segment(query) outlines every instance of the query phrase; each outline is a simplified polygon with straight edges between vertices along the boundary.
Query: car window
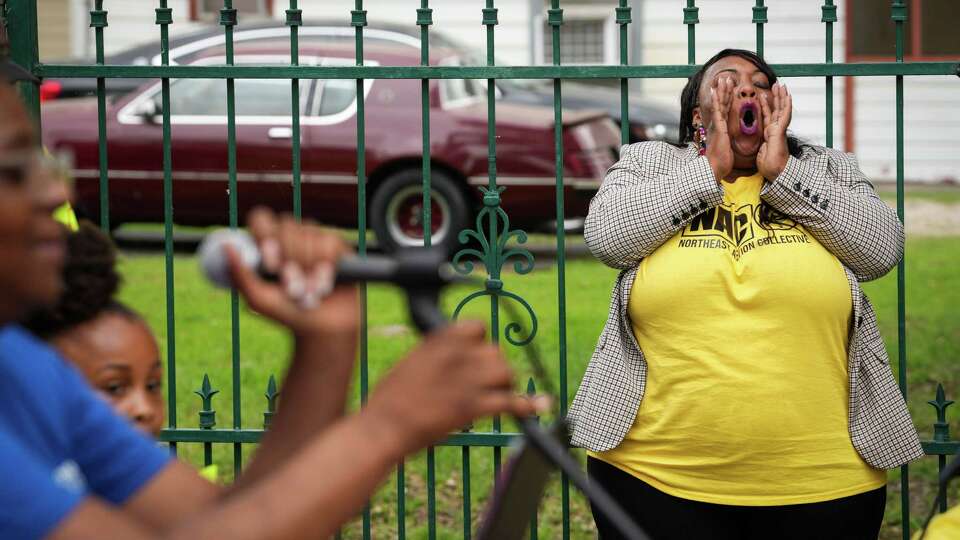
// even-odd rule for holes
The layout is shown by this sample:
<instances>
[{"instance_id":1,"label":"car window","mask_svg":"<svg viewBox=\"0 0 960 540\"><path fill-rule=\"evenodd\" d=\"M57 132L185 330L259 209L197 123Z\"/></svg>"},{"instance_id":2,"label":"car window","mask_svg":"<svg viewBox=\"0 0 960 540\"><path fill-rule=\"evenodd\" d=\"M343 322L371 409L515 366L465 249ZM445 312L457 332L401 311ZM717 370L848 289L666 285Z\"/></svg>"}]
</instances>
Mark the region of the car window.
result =
<instances>
[{"instance_id":1,"label":"car window","mask_svg":"<svg viewBox=\"0 0 960 540\"><path fill-rule=\"evenodd\" d=\"M487 93L487 79L440 79L440 96L444 107L450 107L467 104L486 99ZM463 59L454 57L446 59L439 63L443 66L463 66L468 64ZM495 85L495 97L500 98L500 91Z\"/></svg>"},{"instance_id":2,"label":"car window","mask_svg":"<svg viewBox=\"0 0 960 540\"><path fill-rule=\"evenodd\" d=\"M476 80L468 79L443 79L442 92L443 99L446 104L467 100L484 97L484 89Z\"/></svg>"},{"instance_id":3,"label":"car window","mask_svg":"<svg viewBox=\"0 0 960 540\"><path fill-rule=\"evenodd\" d=\"M236 79L234 84L235 92L235 115L240 116L290 116L291 87L289 80L279 79ZM176 115L204 116L225 116L227 112L227 85L223 79L179 79L170 84L170 102L171 114ZM309 80L300 80L300 113L304 114L309 96ZM152 97L160 111L162 95L158 92Z\"/></svg>"},{"instance_id":4,"label":"car window","mask_svg":"<svg viewBox=\"0 0 960 540\"><path fill-rule=\"evenodd\" d=\"M331 79L323 82L320 91L320 98L319 107L317 111L317 116L323 116L336 114L344 111L350 107L356 99L356 82L353 80L341 79Z\"/></svg>"}]
</instances>

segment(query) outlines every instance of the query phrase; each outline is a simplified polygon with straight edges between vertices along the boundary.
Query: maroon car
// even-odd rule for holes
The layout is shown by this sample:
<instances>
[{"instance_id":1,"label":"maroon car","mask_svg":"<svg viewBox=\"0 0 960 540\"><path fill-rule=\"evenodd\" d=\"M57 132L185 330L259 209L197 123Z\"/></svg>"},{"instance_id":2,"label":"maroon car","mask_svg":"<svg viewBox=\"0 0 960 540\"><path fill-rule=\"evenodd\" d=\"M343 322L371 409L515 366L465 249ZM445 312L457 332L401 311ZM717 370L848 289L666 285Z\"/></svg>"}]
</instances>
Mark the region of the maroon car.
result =
<instances>
[{"instance_id":1,"label":"maroon car","mask_svg":"<svg viewBox=\"0 0 960 540\"><path fill-rule=\"evenodd\" d=\"M368 220L384 248L422 244L421 199L421 109L419 80L367 80L364 88ZM432 179L433 243L456 246L456 232L470 226L483 201L479 186L488 184L486 82L447 79L430 82L430 115ZM172 79L170 100L174 222L189 225L226 224L228 219L227 84L221 79ZM300 80L302 195L304 215L331 225L357 227L357 100L355 80ZM256 204L289 211L293 200L292 170L291 81L280 79L239 79L235 80L238 199L241 217ZM159 82L153 82L107 105L110 212L112 222L163 222L161 95ZM501 203L515 227L531 229L555 218L554 111L546 106L497 103L497 184L506 187ZM583 217L606 168L615 161L619 137L613 121L601 114L565 112L563 130L566 217ZM96 100L82 99L44 104L42 117L43 139L49 149L72 152L79 210L94 218L99 214L99 168ZM349 40L301 41L301 65L352 65L354 50ZM279 40L236 45L236 64L289 64L289 43ZM366 65L409 65L417 63L417 52L406 48L373 45L365 49ZM454 51L437 48L432 53L432 65L456 65L461 61ZM215 47L194 62L198 64L224 64L223 50Z\"/></svg>"}]
</instances>

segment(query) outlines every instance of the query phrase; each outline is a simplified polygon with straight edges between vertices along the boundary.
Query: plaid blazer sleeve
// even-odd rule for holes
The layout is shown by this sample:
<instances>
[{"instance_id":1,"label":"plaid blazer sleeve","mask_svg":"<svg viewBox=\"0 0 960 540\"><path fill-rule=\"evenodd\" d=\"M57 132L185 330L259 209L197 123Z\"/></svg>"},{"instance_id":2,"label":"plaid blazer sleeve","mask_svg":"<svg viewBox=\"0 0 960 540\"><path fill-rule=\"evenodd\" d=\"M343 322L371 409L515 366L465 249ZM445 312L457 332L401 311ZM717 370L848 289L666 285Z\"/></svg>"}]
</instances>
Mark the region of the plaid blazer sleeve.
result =
<instances>
[{"instance_id":1,"label":"plaid blazer sleeve","mask_svg":"<svg viewBox=\"0 0 960 540\"><path fill-rule=\"evenodd\" d=\"M903 258L904 230L895 212L880 199L871 184L859 169L856 159L853 155L828 148L809 146L800 159L790 156L783 172L762 189L761 198L779 211L791 217L802 225L846 266L851 269L859 281L867 281L879 278L891 270Z\"/></svg>"},{"instance_id":2,"label":"plaid blazer sleeve","mask_svg":"<svg viewBox=\"0 0 960 540\"><path fill-rule=\"evenodd\" d=\"M678 148L663 142L646 142L622 146L620 160L609 169L598 192L591 202L584 226L585 242L592 254L608 266L620 269L630 269L679 231L697 214L722 202L722 191L706 158L697 156L691 148Z\"/></svg>"}]
</instances>

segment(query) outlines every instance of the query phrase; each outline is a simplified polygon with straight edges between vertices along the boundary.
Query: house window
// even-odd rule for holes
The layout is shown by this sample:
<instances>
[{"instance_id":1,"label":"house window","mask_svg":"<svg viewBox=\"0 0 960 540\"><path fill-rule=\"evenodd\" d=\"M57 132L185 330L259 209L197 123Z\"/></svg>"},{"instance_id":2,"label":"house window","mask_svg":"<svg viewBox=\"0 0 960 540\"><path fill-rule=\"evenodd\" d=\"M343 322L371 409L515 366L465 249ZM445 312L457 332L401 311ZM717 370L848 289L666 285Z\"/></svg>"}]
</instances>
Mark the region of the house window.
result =
<instances>
[{"instance_id":1,"label":"house window","mask_svg":"<svg viewBox=\"0 0 960 540\"><path fill-rule=\"evenodd\" d=\"M956 31L960 23L960 12L955 2L939 0L921 2L921 27L920 46L922 55L940 56L938 55L955 56L960 55L960 41L957 37Z\"/></svg>"},{"instance_id":2,"label":"house window","mask_svg":"<svg viewBox=\"0 0 960 540\"><path fill-rule=\"evenodd\" d=\"M271 16L273 0L233 0L232 4L233 8L237 10L239 20L242 21L246 18L262 18ZM219 11L223 8L224 4L223 0L190 0L191 19L202 21L215 21L219 19Z\"/></svg>"},{"instance_id":3,"label":"house window","mask_svg":"<svg viewBox=\"0 0 960 540\"><path fill-rule=\"evenodd\" d=\"M910 60L931 59L948 57L953 58L960 57L960 41L956 36L955 30L960 24L960 13L954 2L942 0L912 0L908 5L908 19L904 24L904 58ZM896 52L896 26L891 17L890 3L873 0L849 0L847 29L848 35L848 57L868 59L888 59L894 57Z\"/></svg>"},{"instance_id":4,"label":"house window","mask_svg":"<svg viewBox=\"0 0 960 540\"><path fill-rule=\"evenodd\" d=\"M605 42L607 20L603 19L574 19L563 22L560 33L560 43L561 59L564 64L604 64L606 47ZM542 61L546 64L552 63L553 53L552 27L545 22L542 33L543 37L543 52Z\"/></svg>"}]
</instances>

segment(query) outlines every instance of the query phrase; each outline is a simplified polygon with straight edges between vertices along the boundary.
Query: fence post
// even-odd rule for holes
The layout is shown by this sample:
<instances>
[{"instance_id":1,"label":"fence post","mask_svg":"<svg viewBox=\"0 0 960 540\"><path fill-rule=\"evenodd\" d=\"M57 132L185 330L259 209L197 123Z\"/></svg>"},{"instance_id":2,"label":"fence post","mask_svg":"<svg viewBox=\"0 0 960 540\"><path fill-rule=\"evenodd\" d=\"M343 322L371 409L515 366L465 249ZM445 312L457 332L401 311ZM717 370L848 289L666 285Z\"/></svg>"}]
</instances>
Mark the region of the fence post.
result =
<instances>
[{"instance_id":1,"label":"fence post","mask_svg":"<svg viewBox=\"0 0 960 540\"><path fill-rule=\"evenodd\" d=\"M5 15L4 19L7 29L10 47L11 59L19 65L31 72L35 72L35 67L39 62L37 11L36 0L22 0L14 2L8 2L0 0L0 13ZM38 86L29 82L19 82L18 89L24 103L34 120L37 133L40 133L40 103Z\"/></svg>"},{"instance_id":2,"label":"fence post","mask_svg":"<svg viewBox=\"0 0 960 540\"><path fill-rule=\"evenodd\" d=\"M566 317L566 240L564 226L558 226L556 231L558 331L558 354L560 415L565 417L567 410L567 346ZM565 222L563 120L562 101L562 81L554 78L553 82L555 178L555 209L556 223L561 224ZM553 0L548 13L552 36L552 64L558 66L562 64L561 49L561 28L563 24L563 11L558 0ZM627 65L627 31L626 26L630 21L631 8L626 5L626 0L621 0L616 10L616 21L620 26L620 65ZM562 517L561 536L562 540L570 540L570 500L569 479L566 473L561 473L561 513ZM628 83L626 77L620 80L621 100L621 144L629 144ZM527 390L533 394L532 378Z\"/></svg>"},{"instance_id":3,"label":"fence post","mask_svg":"<svg viewBox=\"0 0 960 540\"><path fill-rule=\"evenodd\" d=\"M950 441L949 424L946 419L946 409L955 402L946 398L942 383L938 385L935 399L927 402L936 409L937 419L934 425L934 441L940 443ZM939 490L938 496L940 513L947 511L947 499L945 490ZM946 464L946 454L938 454L938 478L942 474Z\"/></svg>"},{"instance_id":4,"label":"fence post","mask_svg":"<svg viewBox=\"0 0 960 540\"><path fill-rule=\"evenodd\" d=\"M267 408L263 415L263 428L265 431L270 429L274 416L275 418L277 407L277 400L280 393L277 388L275 377L271 374L269 378L265 394L264 395L267 401Z\"/></svg>"},{"instance_id":5,"label":"fence post","mask_svg":"<svg viewBox=\"0 0 960 540\"><path fill-rule=\"evenodd\" d=\"M165 285L166 299L166 327L168 414L168 428L177 429L176 356L176 327L174 286L175 278L173 248L173 185L172 168L170 78L164 77L161 81L162 144L163 168L164 242ZM173 21L173 13L166 0L160 0L159 7L155 9L156 18L155 22L160 28L161 65L165 66L169 65L169 26ZM171 442L170 447L175 456L177 452L176 442Z\"/></svg>"},{"instance_id":6,"label":"fence post","mask_svg":"<svg viewBox=\"0 0 960 540\"><path fill-rule=\"evenodd\" d=\"M293 180L293 211L294 215L297 220L302 218L301 149L300 106L300 92L299 88L300 78L291 79L291 106L292 150L291 169ZM290 28L290 44L291 66L299 66L299 27L303 25L302 16L302 10L298 8L297 0L290 0L289 7L285 12L285 24Z\"/></svg>"},{"instance_id":7,"label":"fence post","mask_svg":"<svg viewBox=\"0 0 960 540\"><path fill-rule=\"evenodd\" d=\"M200 389L193 392L202 399L202 407L199 413L199 428L206 430L213 429L216 425L216 412L212 406L212 398L220 391L212 388L208 375L204 374ZM212 444L209 442L204 442L204 466L209 467L212 463Z\"/></svg>"},{"instance_id":8,"label":"fence post","mask_svg":"<svg viewBox=\"0 0 960 540\"><path fill-rule=\"evenodd\" d=\"M897 278L898 322L898 372L899 384L904 400L907 401L907 379L906 326L905 318L906 308L906 292L905 271L906 247L898 265ZM900 220L905 226L904 199L904 116L903 112L904 98L903 75L897 75L895 79L896 89L895 104L896 108L897 184L897 209ZM903 540L910 540L910 503L909 464L904 464L900 467L901 473L901 501L902 535ZM904 24L907 19L907 9L902 0L893 0L891 8L891 17L895 23L896 33L896 63L902 63L904 52Z\"/></svg>"}]
</instances>

